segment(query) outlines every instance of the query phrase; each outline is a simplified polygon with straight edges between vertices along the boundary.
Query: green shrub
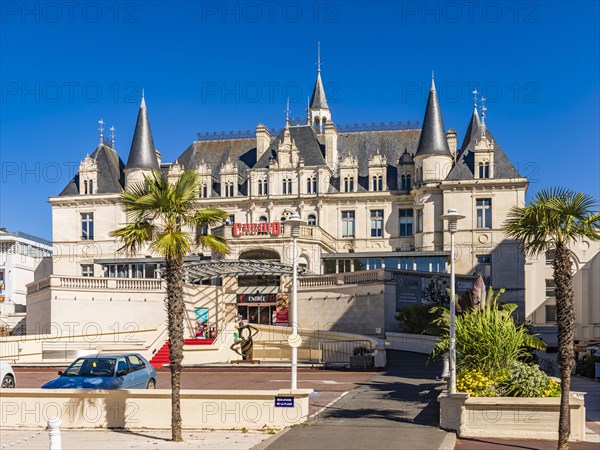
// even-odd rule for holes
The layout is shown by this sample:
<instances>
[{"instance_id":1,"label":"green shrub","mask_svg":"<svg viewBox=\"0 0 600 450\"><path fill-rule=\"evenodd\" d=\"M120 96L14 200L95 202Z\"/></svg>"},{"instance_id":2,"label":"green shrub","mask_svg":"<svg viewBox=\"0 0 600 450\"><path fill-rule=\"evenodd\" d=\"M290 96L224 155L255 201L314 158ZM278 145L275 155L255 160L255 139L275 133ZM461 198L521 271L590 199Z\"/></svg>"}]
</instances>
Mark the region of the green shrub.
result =
<instances>
[{"instance_id":1,"label":"green shrub","mask_svg":"<svg viewBox=\"0 0 600 450\"><path fill-rule=\"evenodd\" d=\"M404 333L415 334L430 334L431 322L438 316L432 311L432 307L439 306L434 304L416 304L404 308L398 311L395 317L399 324L400 331Z\"/></svg>"},{"instance_id":2,"label":"green shrub","mask_svg":"<svg viewBox=\"0 0 600 450\"><path fill-rule=\"evenodd\" d=\"M498 305L495 301L480 309L474 309L456 317L456 338L457 370L471 371L475 368L488 376L495 377L498 372L507 368L514 362L529 358L528 348L545 349L546 345L541 341L530 334L525 326L517 324L511 315L517 309L515 304ZM449 350L449 312L443 308L436 308L442 310L442 315L433 322L444 331L444 337L435 347L430 357L431 360L441 359Z\"/></svg>"},{"instance_id":3,"label":"green shrub","mask_svg":"<svg viewBox=\"0 0 600 450\"><path fill-rule=\"evenodd\" d=\"M560 385L552 379L537 366L515 361L506 370L501 373L496 382L496 390L499 396L516 397L556 397L560 396Z\"/></svg>"},{"instance_id":4,"label":"green shrub","mask_svg":"<svg viewBox=\"0 0 600 450\"><path fill-rule=\"evenodd\" d=\"M600 358L596 357L592 355L589 354L585 356L583 363L582 375L585 377L591 378L595 378L595 363L600 362Z\"/></svg>"}]
</instances>

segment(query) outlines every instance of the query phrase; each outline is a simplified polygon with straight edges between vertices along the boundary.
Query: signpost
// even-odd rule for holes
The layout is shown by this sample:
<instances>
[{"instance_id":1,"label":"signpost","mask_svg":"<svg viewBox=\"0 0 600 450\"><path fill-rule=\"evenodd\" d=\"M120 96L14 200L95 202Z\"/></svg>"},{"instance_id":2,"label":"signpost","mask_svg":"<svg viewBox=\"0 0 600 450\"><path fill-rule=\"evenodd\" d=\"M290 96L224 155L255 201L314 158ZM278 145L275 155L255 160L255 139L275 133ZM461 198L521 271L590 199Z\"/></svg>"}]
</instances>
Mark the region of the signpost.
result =
<instances>
[{"instance_id":1,"label":"signpost","mask_svg":"<svg viewBox=\"0 0 600 450\"><path fill-rule=\"evenodd\" d=\"M294 397L286 397L278 396L276 397L275 398L275 402L274 406L277 408L293 408L294 406Z\"/></svg>"}]
</instances>

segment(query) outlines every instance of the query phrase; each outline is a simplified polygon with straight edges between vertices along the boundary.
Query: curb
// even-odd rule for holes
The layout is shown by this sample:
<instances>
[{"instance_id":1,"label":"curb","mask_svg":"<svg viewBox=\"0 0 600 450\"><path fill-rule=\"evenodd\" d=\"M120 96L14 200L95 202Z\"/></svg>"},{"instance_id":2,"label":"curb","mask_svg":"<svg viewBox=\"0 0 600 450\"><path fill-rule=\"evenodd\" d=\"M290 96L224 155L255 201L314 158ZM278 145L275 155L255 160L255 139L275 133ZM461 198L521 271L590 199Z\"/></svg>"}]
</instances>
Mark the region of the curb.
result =
<instances>
[{"instance_id":1,"label":"curb","mask_svg":"<svg viewBox=\"0 0 600 450\"><path fill-rule=\"evenodd\" d=\"M250 449L251 450L263 450L267 449L270 445L280 438L290 430L292 428L287 428L270 437L264 440L260 443Z\"/></svg>"},{"instance_id":2,"label":"curb","mask_svg":"<svg viewBox=\"0 0 600 450\"><path fill-rule=\"evenodd\" d=\"M439 450L454 450L454 449L456 445L456 434L452 432L447 432L446 436L445 437L440 445Z\"/></svg>"}]
</instances>

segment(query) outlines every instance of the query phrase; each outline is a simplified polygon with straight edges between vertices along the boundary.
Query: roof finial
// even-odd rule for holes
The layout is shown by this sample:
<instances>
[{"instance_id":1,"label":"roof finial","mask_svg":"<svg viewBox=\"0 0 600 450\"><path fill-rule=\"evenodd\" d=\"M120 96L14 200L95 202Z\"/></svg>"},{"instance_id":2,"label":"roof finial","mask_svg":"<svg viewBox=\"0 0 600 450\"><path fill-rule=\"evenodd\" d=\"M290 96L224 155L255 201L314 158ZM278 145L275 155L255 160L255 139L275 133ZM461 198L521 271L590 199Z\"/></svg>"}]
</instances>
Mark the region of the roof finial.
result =
<instances>
[{"instance_id":1,"label":"roof finial","mask_svg":"<svg viewBox=\"0 0 600 450\"><path fill-rule=\"evenodd\" d=\"M307 125L309 125L311 124L310 109L310 98L311 97L307 96L307 107L306 111L307 115Z\"/></svg>"},{"instance_id":2,"label":"roof finial","mask_svg":"<svg viewBox=\"0 0 600 450\"><path fill-rule=\"evenodd\" d=\"M103 126L105 122L104 122L102 118L98 121L98 124L101 126L97 129L100 131L100 144L103 144L104 142L104 138L103 133L104 129Z\"/></svg>"},{"instance_id":3,"label":"roof finial","mask_svg":"<svg viewBox=\"0 0 600 450\"><path fill-rule=\"evenodd\" d=\"M288 96L287 98L287 102L286 111L286 128L289 128L289 117L290 109L289 105L290 101Z\"/></svg>"},{"instance_id":4,"label":"roof finial","mask_svg":"<svg viewBox=\"0 0 600 450\"><path fill-rule=\"evenodd\" d=\"M146 108L145 97L144 93L144 89L142 89L142 97L141 101L140 108Z\"/></svg>"},{"instance_id":5,"label":"roof finial","mask_svg":"<svg viewBox=\"0 0 600 450\"><path fill-rule=\"evenodd\" d=\"M112 124L110 129L109 129L111 132L111 148L115 149L115 132L116 130Z\"/></svg>"},{"instance_id":6,"label":"roof finial","mask_svg":"<svg viewBox=\"0 0 600 450\"><path fill-rule=\"evenodd\" d=\"M434 91L436 90L434 78L434 70L432 70L432 74L431 83L430 91Z\"/></svg>"},{"instance_id":7,"label":"roof finial","mask_svg":"<svg viewBox=\"0 0 600 450\"><path fill-rule=\"evenodd\" d=\"M318 41L318 62L317 60L318 71L320 74L321 70L321 65L320 50L320 41Z\"/></svg>"},{"instance_id":8,"label":"roof finial","mask_svg":"<svg viewBox=\"0 0 600 450\"><path fill-rule=\"evenodd\" d=\"M484 97L482 97L481 100L481 106L482 124L481 122L482 130L482 135L485 135L486 131L486 126L485 121L487 108L485 105L485 103L487 99Z\"/></svg>"},{"instance_id":9,"label":"roof finial","mask_svg":"<svg viewBox=\"0 0 600 450\"><path fill-rule=\"evenodd\" d=\"M474 104L474 109L477 110L477 105L478 107L477 101L478 103L478 99L477 97L478 93L477 89L475 89L472 91Z\"/></svg>"}]
</instances>

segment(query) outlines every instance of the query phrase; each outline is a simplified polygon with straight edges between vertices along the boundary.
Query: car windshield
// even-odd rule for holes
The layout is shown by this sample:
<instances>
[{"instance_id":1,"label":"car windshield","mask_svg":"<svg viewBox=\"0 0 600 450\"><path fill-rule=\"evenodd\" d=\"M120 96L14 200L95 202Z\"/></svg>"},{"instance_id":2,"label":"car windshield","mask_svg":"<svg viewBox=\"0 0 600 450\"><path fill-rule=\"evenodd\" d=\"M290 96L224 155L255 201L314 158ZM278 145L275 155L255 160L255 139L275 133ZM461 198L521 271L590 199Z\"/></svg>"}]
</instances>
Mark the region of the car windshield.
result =
<instances>
[{"instance_id":1,"label":"car windshield","mask_svg":"<svg viewBox=\"0 0 600 450\"><path fill-rule=\"evenodd\" d=\"M67 368L63 374L63 376L69 376L73 377L77 376L82 377L104 377L113 376L116 362L116 359L104 358L80 358Z\"/></svg>"}]
</instances>

